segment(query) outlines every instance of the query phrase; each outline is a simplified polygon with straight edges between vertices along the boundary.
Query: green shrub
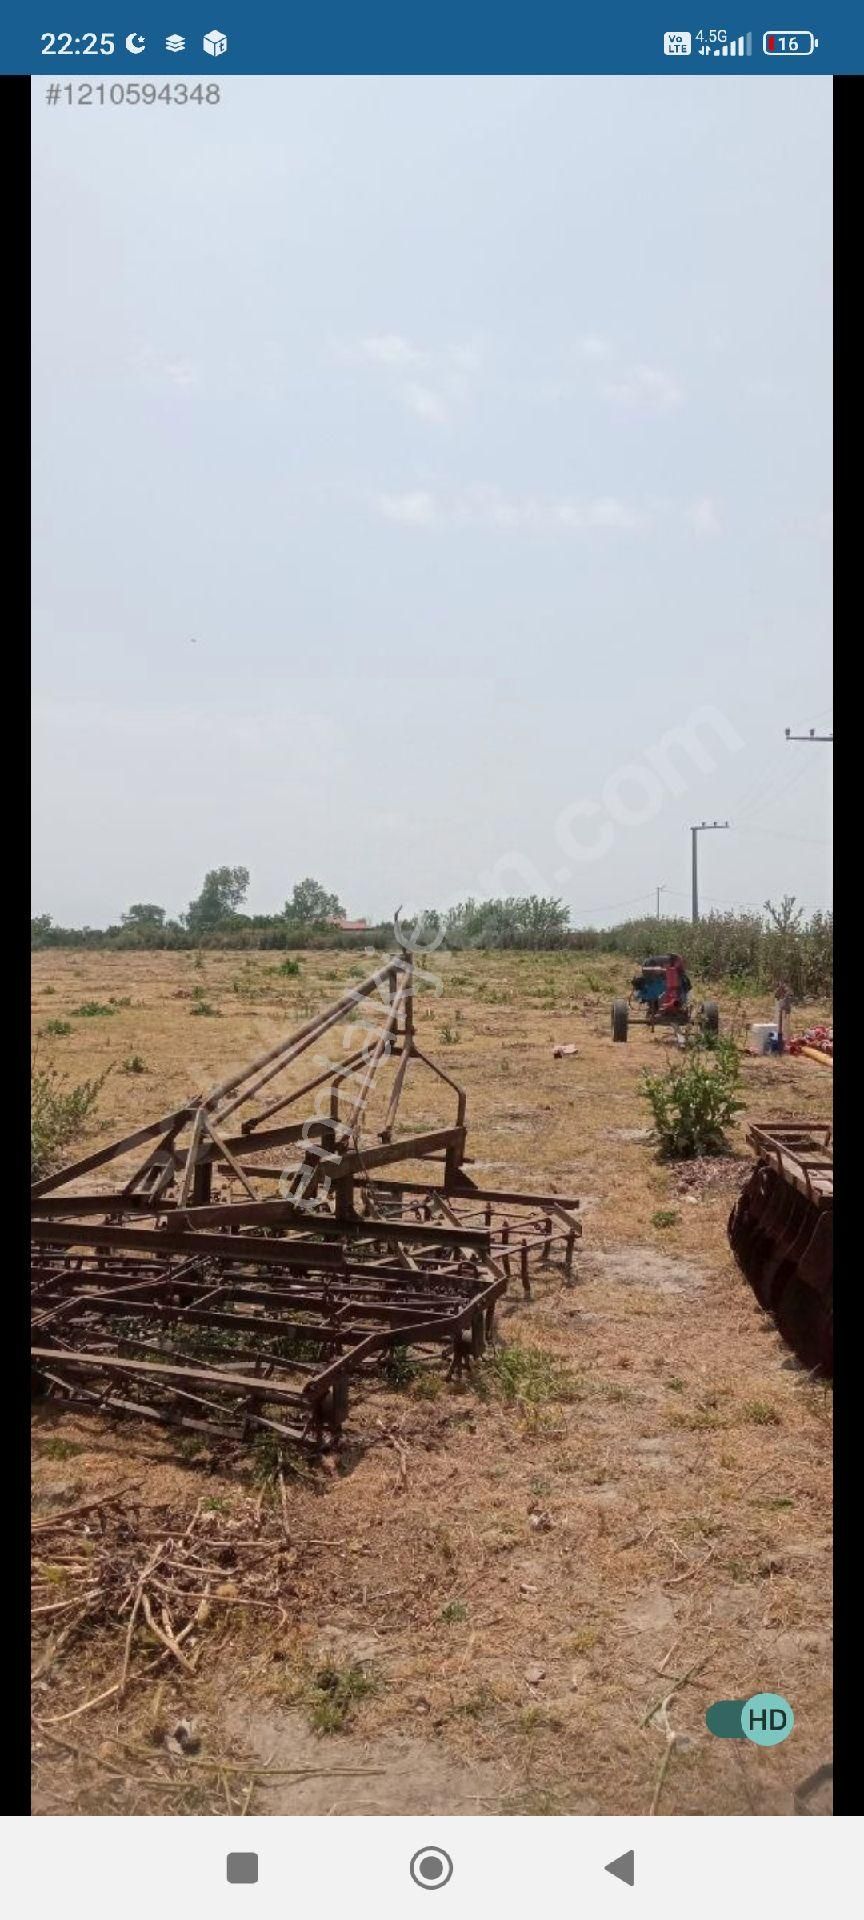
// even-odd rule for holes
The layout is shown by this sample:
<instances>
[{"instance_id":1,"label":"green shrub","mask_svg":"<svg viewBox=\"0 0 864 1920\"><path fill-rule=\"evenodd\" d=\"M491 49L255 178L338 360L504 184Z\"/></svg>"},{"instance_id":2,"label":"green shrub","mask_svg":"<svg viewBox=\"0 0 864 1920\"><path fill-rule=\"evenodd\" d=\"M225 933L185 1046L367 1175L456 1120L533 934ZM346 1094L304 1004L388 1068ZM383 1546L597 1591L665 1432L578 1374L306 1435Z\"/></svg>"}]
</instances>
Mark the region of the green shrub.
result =
<instances>
[{"instance_id":1,"label":"green shrub","mask_svg":"<svg viewBox=\"0 0 864 1920\"><path fill-rule=\"evenodd\" d=\"M205 1017L220 1017L220 1010L216 1008L204 999L201 999L194 1002L190 1009L190 1014L194 1016Z\"/></svg>"},{"instance_id":2,"label":"green shrub","mask_svg":"<svg viewBox=\"0 0 864 1920\"><path fill-rule=\"evenodd\" d=\"M69 1035L73 1030L71 1024L63 1019L56 1018L48 1021L42 1031L43 1035L60 1037Z\"/></svg>"},{"instance_id":3,"label":"green shrub","mask_svg":"<svg viewBox=\"0 0 864 1920\"><path fill-rule=\"evenodd\" d=\"M42 1177L60 1163L63 1150L79 1132L96 1104L109 1069L98 1077L70 1086L54 1067L39 1068L34 1061L31 1065L31 1174L34 1179Z\"/></svg>"},{"instance_id":4,"label":"green shrub","mask_svg":"<svg viewBox=\"0 0 864 1920\"><path fill-rule=\"evenodd\" d=\"M641 1093L651 1107L655 1135L663 1157L681 1159L722 1152L727 1145L726 1129L745 1104L736 1097L739 1074L738 1050L728 1040L712 1049L696 1047L689 1051L684 1063L671 1066L662 1075L643 1070Z\"/></svg>"},{"instance_id":5,"label":"green shrub","mask_svg":"<svg viewBox=\"0 0 864 1920\"><path fill-rule=\"evenodd\" d=\"M128 1075L139 1075L147 1072L146 1064L140 1055L136 1053L129 1056L123 1061L121 1070Z\"/></svg>"},{"instance_id":6,"label":"green shrub","mask_svg":"<svg viewBox=\"0 0 864 1920\"><path fill-rule=\"evenodd\" d=\"M101 1003L94 1000L90 1000L71 1010L73 1017L89 1018L94 1017L105 1017L114 1015L117 1009L114 1005Z\"/></svg>"},{"instance_id":7,"label":"green shrub","mask_svg":"<svg viewBox=\"0 0 864 1920\"><path fill-rule=\"evenodd\" d=\"M657 1229L667 1229L677 1224L680 1216L675 1209L657 1209L652 1216L651 1224Z\"/></svg>"}]
</instances>

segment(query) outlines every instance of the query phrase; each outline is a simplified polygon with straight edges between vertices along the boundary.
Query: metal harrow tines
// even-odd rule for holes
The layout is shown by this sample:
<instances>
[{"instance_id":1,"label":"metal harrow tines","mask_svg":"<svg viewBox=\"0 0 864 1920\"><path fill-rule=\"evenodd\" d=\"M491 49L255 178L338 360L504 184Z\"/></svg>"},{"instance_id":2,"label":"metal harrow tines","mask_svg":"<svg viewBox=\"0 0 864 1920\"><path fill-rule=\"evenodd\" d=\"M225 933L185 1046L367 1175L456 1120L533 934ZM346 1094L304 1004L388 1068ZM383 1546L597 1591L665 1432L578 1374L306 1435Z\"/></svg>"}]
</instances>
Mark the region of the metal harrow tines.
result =
<instances>
[{"instance_id":1,"label":"metal harrow tines","mask_svg":"<svg viewBox=\"0 0 864 1920\"><path fill-rule=\"evenodd\" d=\"M790 1122L769 1130L753 1126L747 1137L759 1159L730 1214L728 1233L733 1253L763 1309L773 1314L780 1333L805 1366L830 1377L833 1373L833 1160L830 1128Z\"/></svg>"},{"instance_id":2,"label":"metal harrow tines","mask_svg":"<svg viewBox=\"0 0 864 1920\"><path fill-rule=\"evenodd\" d=\"M271 1267L261 1271L238 1250L218 1261L130 1260L100 1253L87 1260L44 1250L36 1254L32 1360L34 1390L99 1412L128 1414L205 1434L247 1439L257 1430L320 1449L339 1437L349 1412L349 1383L383 1366L395 1348L451 1349L451 1366L458 1370L482 1353L493 1330L495 1305L507 1282L467 1263L444 1270L370 1268L341 1274L274 1275Z\"/></svg>"}]
</instances>

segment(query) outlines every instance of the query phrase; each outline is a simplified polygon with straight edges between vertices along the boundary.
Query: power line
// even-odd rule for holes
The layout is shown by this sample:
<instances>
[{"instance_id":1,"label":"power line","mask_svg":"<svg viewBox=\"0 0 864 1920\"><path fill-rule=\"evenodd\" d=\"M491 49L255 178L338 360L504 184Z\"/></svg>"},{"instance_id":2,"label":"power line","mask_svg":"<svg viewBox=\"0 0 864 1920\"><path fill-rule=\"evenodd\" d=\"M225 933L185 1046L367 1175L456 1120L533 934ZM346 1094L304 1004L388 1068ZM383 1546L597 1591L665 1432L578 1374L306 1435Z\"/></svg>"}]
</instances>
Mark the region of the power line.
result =
<instances>
[{"instance_id":1,"label":"power line","mask_svg":"<svg viewBox=\"0 0 864 1920\"><path fill-rule=\"evenodd\" d=\"M736 810L736 821L742 817L747 818L769 803L773 804L805 778L811 764L804 758L785 779L781 779L778 787L776 774L769 779L766 787L759 793L757 788L757 798L748 805L745 800Z\"/></svg>"},{"instance_id":2,"label":"power line","mask_svg":"<svg viewBox=\"0 0 864 1920\"><path fill-rule=\"evenodd\" d=\"M817 725L830 718L833 719L833 705L829 705L824 709L818 711L815 715L809 714L807 718ZM793 724L793 729L803 728L806 722L802 721Z\"/></svg>"},{"instance_id":3,"label":"power line","mask_svg":"<svg viewBox=\"0 0 864 1920\"><path fill-rule=\"evenodd\" d=\"M739 830L746 836L770 837L818 847L822 847L832 844L827 837L818 839L813 837L787 833L762 827L750 827Z\"/></svg>"},{"instance_id":4,"label":"power line","mask_svg":"<svg viewBox=\"0 0 864 1920\"><path fill-rule=\"evenodd\" d=\"M765 902L730 901L720 900L715 897L701 895L702 899L710 905L717 905L734 911L740 908L748 908L762 912ZM678 889L667 889L678 898L688 898L686 891Z\"/></svg>"},{"instance_id":5,"label":"power line","mask_svg":"<svg viewBox=\"0 0 864 1920\"><path fill-rule=\"evenodd\" d=\"M645 902L646 894L644 890L637 896L633 896L627 899L611 903L604 903L590 907L574 906L572 910L574 913L587 914L614 911L621 907Z\"/></svg>"}]
</instances>

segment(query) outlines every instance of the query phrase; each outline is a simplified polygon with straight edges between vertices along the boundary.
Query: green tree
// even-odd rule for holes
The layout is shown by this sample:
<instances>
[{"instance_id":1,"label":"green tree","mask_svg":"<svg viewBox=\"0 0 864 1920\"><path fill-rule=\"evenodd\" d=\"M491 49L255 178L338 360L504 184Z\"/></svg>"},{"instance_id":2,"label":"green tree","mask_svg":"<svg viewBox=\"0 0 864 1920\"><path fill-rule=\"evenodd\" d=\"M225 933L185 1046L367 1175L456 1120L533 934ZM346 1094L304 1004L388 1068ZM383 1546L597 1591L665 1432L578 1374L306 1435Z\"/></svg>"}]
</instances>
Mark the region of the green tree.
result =
<instances>
[{"instance_id":1,"label":"green tree","mask_svg":"<svg viewBox=\"0 0 864 1920\"><path fill-rule=\"evenodd\" d=\"M249 871L241 866L232 868L225 866L207 873L199 896L191 902L186 917L187 926L191 932L198 933L215 930L231 919L246 897L250 879Z\"/></svg>"},{"instance_id":2,"label":"green tree","mask_svg":"<svg viewBox=\"0 0 864 1920\"><path fill-rule=\"evenodd\" d=\"M165 924L165 909L153 903L134 903L122 916L123 925L135 929L162 929Z\"/></svg>"},{"instance_id":3,"label":"green tree","mask_svg":"<svg viewBox=\"0 0 864 1920\"><path fill-rule=\"evenodd\" d=\"M306 923L344 917L345 910L335 893L328 893L315 879L307 878L295 885L290 899L285 904L285 919Z\"/></svg>"}]
</instances>

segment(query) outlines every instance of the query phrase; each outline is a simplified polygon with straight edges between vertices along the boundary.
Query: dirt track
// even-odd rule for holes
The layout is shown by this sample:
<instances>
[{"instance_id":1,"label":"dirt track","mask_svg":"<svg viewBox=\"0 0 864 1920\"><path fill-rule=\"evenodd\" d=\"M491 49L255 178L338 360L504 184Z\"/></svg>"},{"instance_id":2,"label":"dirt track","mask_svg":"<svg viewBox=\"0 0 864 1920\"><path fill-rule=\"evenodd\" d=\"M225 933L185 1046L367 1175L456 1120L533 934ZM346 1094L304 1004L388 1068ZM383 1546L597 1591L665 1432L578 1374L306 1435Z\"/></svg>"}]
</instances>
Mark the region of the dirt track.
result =
<instances>
[{"instance_id":1,"label":"dirt track","mask_svg":"<svg viewBox=\"0 0 864 1920\"><path fill-rule=\"evenodd\" d=\"M744 1121L828 1112L831 1075L807 1060L746 1062L742 1121L729 1159L677 1169L658 1165L647 1138L639 1070L663 1064L669 1039L635 1029L626 1048L609 1040L608 1000L627 983L627 964L605 956L468 956L441 965L444 991L419 1003L420 1043L468 1088L471 1169L491 1185L553 1188L580 1196L585 1230L572 1287L556 1272L540 1278L531 1303L509 1300L500 1326L504 1341L540 1352L535 1396L509 1399L497 1374L475 1386L417 1379L372 1401L341 1469L288 1475L283 1539L269 1566L285 1619L229 1607L202 1644L196 1677L167 1678L154 1709L153 1685L137 1677L125 1701L61 1720L117 1677L124 1630L104 1625L61 1654L37 1685L36 1811L228 1811L207 1770L157 1794L141 1782L153 1717L193 1716L206 1754L232 1755L235 1766L321 1766L328 1775L259 1777L251 1805L262 1812L648 1813L659 1787L659 1813L790 1813L792 1787L830 1755L830 1393L804 1376L744 1287L726 1247L725 1219L746 1164ZM34 1022L39 1052L77 1080L113 1063L90 1134L107 1137L207 1083L332 997L357 961L353 955L302 955L299 979L279 976L279 955L213 955L61 954L34 957ZM258 1508L254 1463L178 1455L177 1446L139 1431L55 1413L34 1422L34 1511L37 1517L138 1480L141 1500L191 1512L203 1497L220 1539ZM707 1735L706 1705L766 1689L789 1697L798 1722L789 1743L768 1753ZM314 1676L323 1663L369 1676L336 1734L314 1731ZM723 1021L767 1017L767 1002L732 1008L720 998ZM76 1007L115 1000L111 1014L76 1015ZM44 1036L48 1019L69 1021L70 1035ZM577 1055L554 1061L553 1044L571 1039ZM196 988L216 1015L192 1018ZM137 1054L145 1072L121 1070ZM263 1486L264 1514L278 1494Z\"/></svg>"}]
</instances>

